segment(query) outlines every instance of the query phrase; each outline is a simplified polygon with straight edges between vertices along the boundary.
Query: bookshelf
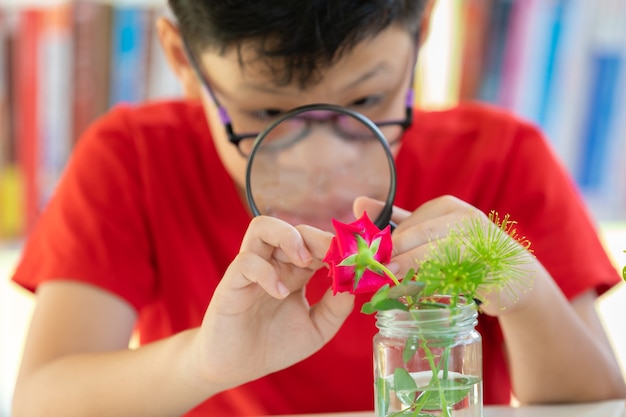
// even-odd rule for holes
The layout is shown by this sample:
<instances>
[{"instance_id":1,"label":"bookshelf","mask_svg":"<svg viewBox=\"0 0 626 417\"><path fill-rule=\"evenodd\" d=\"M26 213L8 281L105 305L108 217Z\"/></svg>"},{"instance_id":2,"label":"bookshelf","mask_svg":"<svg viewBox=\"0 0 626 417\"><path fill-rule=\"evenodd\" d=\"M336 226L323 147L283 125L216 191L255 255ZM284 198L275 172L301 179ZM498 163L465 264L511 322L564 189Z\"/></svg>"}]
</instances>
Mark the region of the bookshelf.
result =
<instances>
[{"instance_id":1,"label":"bookshelf","mask_svg":"<svg viewBox=\"0 0 626 417\"><path fill-rule=\"evenodd\" d=\"M424 107L444 107L454 105L458 100L479 99L506 108L535 123L545 132L557 153L580 187L595 217L600 221L626 221L626 100L626 25L621 24L626 12L626 0L597 0L597 4L583 0L437 0L430 35L420 54L417 72L417 105ZM0 0L0 117L0 240L23 238L53 191L74 143L88 124L118 101L136 102L180 95L179 85L167 67L155 36L153 20L167 11L165 0Z\"/></svg>"},{"instance_id":2,"label":"bookshelf","mask_svg":"<svg viewBox=\"0 0 626 417\"><path fill-rule=\"evenodd\" d=\"M465 99L479 99L504 107L539 125L580 187L595 216L601 221L626 220L626 137L626 55L626 25L621 24L626 12L626 0L598 0L597 4L583 0L437 0L430 36L420 55L418 67L418 105L425 107L445 107ZM118 101L132 102L179 95L179 86L164 62L153 29L154 17L166 12L166 0L0 0L0 54L17 64L0 68L0 121L7 120L0 136L0 239L24 236L51 194L76 139L90 122Z\"/></svg>"},{"instance_id":3,"label":"bookshelf","mask_svg":"<svg viewBox=\"0 0 626 417\"><path fill-rule=\"evenodd\" d=\"M181 96L180 85L168 68L158 43L154 22L157 17L167 13L166 0L125 0L111 1L89 0L0 0L0 241L19 239L25 237L53 192L75 142L88 125L114 105L121 102L136 103L147 100Z\"/></svg>"}]
</instances>

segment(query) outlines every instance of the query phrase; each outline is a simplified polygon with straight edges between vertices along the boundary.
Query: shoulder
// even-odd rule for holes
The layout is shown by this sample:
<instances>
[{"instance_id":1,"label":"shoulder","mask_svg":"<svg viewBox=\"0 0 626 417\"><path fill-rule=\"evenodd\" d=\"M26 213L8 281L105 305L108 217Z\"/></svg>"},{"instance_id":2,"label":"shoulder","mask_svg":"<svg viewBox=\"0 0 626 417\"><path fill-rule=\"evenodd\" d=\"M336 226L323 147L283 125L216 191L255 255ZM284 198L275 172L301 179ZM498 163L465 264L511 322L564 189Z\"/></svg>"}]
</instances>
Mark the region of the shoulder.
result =
<instances>
[{"instance_id":1,"label":"shoulder","mask_svg":"<svg viewBox=\"0 0 626 417\"><path fill-rule=\"evenodd\" d=\"M176 153L189 155L198 151L198 147L204 147L207 143L211 143L209 130L202 106L197 102L179 100L152 102L138 105L122 104L115 106L91 125L80 138L73 153L73 159L94 161L112 157L130 163L135 163L139 160L148 160L159 155L172 155Z\"/></svg>"},{"instance_id":2,"label":"shoulder","mask_svg":"<svg viewBox=\"0 0 626 417\"><path fill-rule=\"evenodd\" d=\"M202 107L199 102L178 100L176 101L165 101L151 102L138 105L126 104L118 104L95 122L86 132L84 136L91 136L104 133L123 133L139 135L145 132L153 133L158 132L168 132L177 131L182 133L198 131L206 128L206 120L204 116Z\"/></svg>"},{"instance_id":3,"label":"shoulder","mask_svg":"<svg viewBox=\"0 0 626 417\"><path fill-rule=\"evenodd\" d=\"M403 138L403 145L399 158L413 154L412 158L428 155L431 158L440 157L450 161L466 164L472 161L483 163L489 160L506 161L508 157L518 159L535 154L535 158L541 154L550 159L554 156L549 144L540 129L532 123L521 118L510 111L491 105L478 102L463 102L453 107L439 110L415 110L413 125L407 130Z\"/></svg>"},{"instance_id":4,"label":"shoulder","mask_svg":"<svg viewBox=\"0 0 626 417\"><path fill-rule=\"evenodd\" d=\"M462 139L483 140L497 140L502 141L521 134L527 135L542 136L538 128L530 122L525 120L508 110L488 104L474 101L460 103L453 107L440 110L416 110L413 126L407 132L408 137L412 136L445 138L458 140Z\"/></svg>"}]
</instances>

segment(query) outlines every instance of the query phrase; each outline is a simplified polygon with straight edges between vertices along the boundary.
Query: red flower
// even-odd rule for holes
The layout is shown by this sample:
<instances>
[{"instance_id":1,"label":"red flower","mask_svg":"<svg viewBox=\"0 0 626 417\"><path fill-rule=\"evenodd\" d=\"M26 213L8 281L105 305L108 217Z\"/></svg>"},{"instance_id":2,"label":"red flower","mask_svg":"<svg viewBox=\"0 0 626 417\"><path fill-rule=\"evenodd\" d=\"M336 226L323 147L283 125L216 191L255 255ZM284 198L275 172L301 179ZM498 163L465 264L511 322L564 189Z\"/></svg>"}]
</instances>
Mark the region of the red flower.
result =
<instances>
[{"instance_id":1,"label":"red flower","mask_svg":"<svg viewBox=\"0 0 626 417\"><path fill-rule=\"evenodd\" d=\"M358 220L349 224L344 224L333 219L333 223L336 233L323 261L329 264L329 275L332 280L333 293L342 292L349 292L354 294L372 292L378 290L382 285L395 282L383 272L384 265L390 261L392 247L390 227L388 226L381 231L364 213Z\"/></svg>"}]
</instances>

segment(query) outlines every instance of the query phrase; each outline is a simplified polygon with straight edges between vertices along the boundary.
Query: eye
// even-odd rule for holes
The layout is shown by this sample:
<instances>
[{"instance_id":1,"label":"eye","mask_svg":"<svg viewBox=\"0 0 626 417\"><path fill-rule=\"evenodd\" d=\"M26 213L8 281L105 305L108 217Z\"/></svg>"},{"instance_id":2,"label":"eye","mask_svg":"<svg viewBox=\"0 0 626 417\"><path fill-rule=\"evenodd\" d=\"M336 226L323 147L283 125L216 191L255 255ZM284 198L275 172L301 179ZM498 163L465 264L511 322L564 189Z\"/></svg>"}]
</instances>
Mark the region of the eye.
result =
<instances>
[{"instance_id":1,"label":"eye","mask_svg":"<svg viewBox=\"0 0 626 417\"><path fill-rule=\"evenodd\" d=\"M251 113L252 116L260 120L270 120L275 118L283 114L283 111L278 109L265 109L257 111Z\"/></svg>"},{"instance_id":2,"label":"eye","mask_svg":"<svg viewBox=\"0 0 626 417\"><path fill-rule=\"evenodd\" d=\"M350 107L367 107L375 105L381 102L382 98L381 96L367 96L354 101L351 103Z\"/></svg>"}]
</instances>

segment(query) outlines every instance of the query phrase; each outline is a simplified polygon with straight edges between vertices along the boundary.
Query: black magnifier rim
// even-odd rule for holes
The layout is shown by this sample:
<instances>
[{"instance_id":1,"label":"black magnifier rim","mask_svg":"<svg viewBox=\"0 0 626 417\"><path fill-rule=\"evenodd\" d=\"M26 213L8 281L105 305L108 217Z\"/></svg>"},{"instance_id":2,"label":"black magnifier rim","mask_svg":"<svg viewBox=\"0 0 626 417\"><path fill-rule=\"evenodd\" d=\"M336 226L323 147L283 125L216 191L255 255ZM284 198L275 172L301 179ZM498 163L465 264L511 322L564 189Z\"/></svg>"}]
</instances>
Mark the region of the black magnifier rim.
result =
<instances>
[{"instance_id":1,"label":"black magnifier rim","mask_svg":"<svg viewBox=\"0 0 626 417\"><path fill-rule=\"evenodd\" d=\"M389 144L379 128L374 122L360 113L351 109L331 104L312 104L295 108L281 116L268 125L264 130L259 133L254 142L250 153L247 160L245 183L246 189L246 198L249 206L254 216L262 215L254 201L250 184L252 167L252 162L262 142L267 135L274 127L287 119L308 111L321 110L333 111L353 117L365 124L372 132L384 149L390 170L390 181L389 192L382 211L373 223L381 230L391 223L390 222L396 191L396 175L395 162Z\"/></svg>"}]
</instances>

